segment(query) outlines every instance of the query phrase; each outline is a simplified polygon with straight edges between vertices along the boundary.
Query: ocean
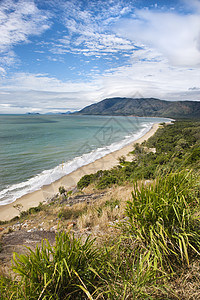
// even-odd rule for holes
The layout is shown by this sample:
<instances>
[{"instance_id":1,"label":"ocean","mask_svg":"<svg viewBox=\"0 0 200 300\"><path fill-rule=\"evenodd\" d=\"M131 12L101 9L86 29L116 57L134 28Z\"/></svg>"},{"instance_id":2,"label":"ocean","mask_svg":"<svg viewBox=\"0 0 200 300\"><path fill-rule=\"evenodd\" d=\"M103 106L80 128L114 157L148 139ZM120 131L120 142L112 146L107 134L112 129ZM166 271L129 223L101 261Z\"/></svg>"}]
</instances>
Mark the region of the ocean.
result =
<instances>
[{"instance_id":1,"label":"ocean","mask_svg":"<svg viewBox=\"0 0 200 300\"><path fill-rule=\"evenodd\" d=\"M154 123L167 121L170 119L160 118L119 117L105 116L87 116L65 115L0 115L0 205L7 204L26 194L37 190L44 185L52 183L63 176L70 173L78 168L121 148L142 136L148 131Z\"/></svg>"}]
</instances>

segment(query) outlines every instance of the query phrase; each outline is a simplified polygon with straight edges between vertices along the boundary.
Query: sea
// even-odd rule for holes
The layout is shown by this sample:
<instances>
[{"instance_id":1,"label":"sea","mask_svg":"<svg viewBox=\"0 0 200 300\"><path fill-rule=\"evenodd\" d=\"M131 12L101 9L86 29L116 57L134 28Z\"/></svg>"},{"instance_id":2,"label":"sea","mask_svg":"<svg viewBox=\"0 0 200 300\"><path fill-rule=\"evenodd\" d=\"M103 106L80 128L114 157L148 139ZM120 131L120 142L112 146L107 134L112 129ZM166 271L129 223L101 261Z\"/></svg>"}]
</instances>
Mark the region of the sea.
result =
<instances>
[{"instance_id":1,"label":"sea","mask_svg":"<svg viewBox=\"0 0 200 300\"><path fill-rule=\"evenodd\" d=\"M114 116L89 116L67 115L28 115L0 115L0 205L4 205L13 202L18 198L28 193L38 190L43 186L51 183L82 166L92 162L112 152L121 148L139 138L149 131L154 123L170 121L169 119L161 118L151 118Z\"/></svg>"}]
</instances>

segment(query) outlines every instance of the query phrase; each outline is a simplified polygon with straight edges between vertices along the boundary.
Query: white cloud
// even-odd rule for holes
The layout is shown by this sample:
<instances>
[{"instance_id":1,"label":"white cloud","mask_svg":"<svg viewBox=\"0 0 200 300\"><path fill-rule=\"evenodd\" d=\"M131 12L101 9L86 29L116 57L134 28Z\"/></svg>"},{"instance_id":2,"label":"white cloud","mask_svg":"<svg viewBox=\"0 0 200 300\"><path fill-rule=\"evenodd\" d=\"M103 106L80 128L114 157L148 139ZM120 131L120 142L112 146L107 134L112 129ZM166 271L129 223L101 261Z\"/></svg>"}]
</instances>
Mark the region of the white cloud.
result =
<instances>
[{"instance_id":1,"label":"white cloud","mask_svg":"<svg viewBox=\"0 0 200 300\"><path fill-rule=\"evenodd\" d=\"M118 37L117 34L113 34L111 31L112 24L117 20L131 11L132 7L123 5L122 1L115 0L110 3L110 1L93 1L91 0L87 6L83 8L81 5L82 1L68 1L63 3L63 22L69 33L68 35L63 37L57 41L51 51L55 54L65 54L69 52L76 54L82 53L86 56L107 55L113 52L126 52L134 49L133 43L125 38ZM85 1L83 5L86 5Z\"/></svg>"},{"instance_id":2,"label":"white cloud","mask_svg":"<svg viewBox=\"0 0 200 300\"><path fill-rule=\"evenodd\" d=\"M0 67L0 77L4 77L6 74L6 70L4 68Z\"/></svg>"},{"instance_id":3,"label":"white cloud","mask_svg":"<svg viewBox=\"0 0 200 300\"><path fill-rule=\"evenodd\" d=\"M18 73L13 75L13 77L9 79L1 79L0 102L0 113L15 113L19 112L24 113L34 110L43 113L51 111L56 112L60 111L75 110L79 109L84 106L92 103L90 99L97 99L98 91L100 87L100 83L98 81L88 82L81 82L75 83L68 81L64 82L52 77L48 77L47 75L41 74Z\"/></svg>"},{"instance_id":4,"label":"white cloud","mask_svg":"<svg viewBox=\"0 0 200 300\"><path fill-rule=\"evenodd\" d=\"M83 54L86 56L105 55L115 53L123 53L124 56L127 52L132 51L135 47L129 40L118 37L113 34L101 34L97 33L92 36L91 34L89 38L87 33L87 39L85 35L80 36L73 42L69 41L69 37L67 36L59 40L59 44L55 44L51 51L55 54L65 54L69 52L76 54Z\"/></svg>"},{"instance_id":5,"label":"white cloud","mask_svg":"<svg viewBox=\"0 0 200 300\"><path fill-rule=\"evenodd\" d=\"M89 89L94 90L92 87L92 83L87 82L87 86L84 82L74 82L70 81L64 82L54 77L51 77L46 74L41 74L21 73L15 73L10 79L6 78L6 79L1 81L3 90L27 91L33 90L31 91L52 92L60 93L69 91L72 92L78 92L85 91Z\"/></svg>"},{"instance_id":6,"label":"white cloud","mask_svg":"<svg viewBox=\"0 0 200 300\"><path fill-rule=\"evenodd\" d=\"M38 9L33 1L19 0L16 1L12 0L2 0L0 7L0 45L1 63L7 64L11 64L14 60L14 56L15 56L11 50L13 46L19 43L29 42L29 36L34 35L39 35L49 28L48 14Z\"/></svg>"},{"instance_id":7,"label":"white cloud","mask_svg":"<svg viewBox=\"0 0 200 300\"><path fill-rule=\"evenodd\" d=\"M149 49L134 52L130 61L130 65L111 69L105 73L105 77L104 82L105 92L104 96L109 95L110 97L117 96L125 96L134 97L135 93L139 93L144 97L154 97L169 100L200 100L200 89L193 87L199 87L199 68L190 68L179 66L171 66L167 60L160 54Z\"/></svg>"},{"instance_id":8,"label":"white cloud","mask_svg":"<svg viewBox=\"0 0 200 300\"><path fill-rule=\"evenodd\" d=\"M135 60L134 54L132 58L133 64L126 66L111 69L103 75L97 73L92 81L73 82L69 81L64 82L44 74L38 74L20 73L14 75L9 79L1 79L2 86L0 92L0 113L23 113L35 111L42 113L51 111L56 112L81 109L85 106L101 100L105 98L118 96L125 97L134 97L139 94L142 97L154 97L167 100L200 100L199 77L199 71L197 68L171 67L168 62L163 59L161 55L149 50L143 51L143 58L150 58L142 61L142 53L137 52L139 59Z\"/></svg>"},{"instance_id":9,"label":"white cloud","mask_svg":"<svg viewBox=\"0 0 200 300\"><path fill-rule=\"evenodd\" d=\"M117 25L115 25L115 32L119 34L124 38L128 38L138 45L144 45L147 47L155 49L163 54L169 60L172 65L183 66L200 66L200 15L196 13L186 15L173 12L160 12L153 10L146 10L142 9L140 10L136 10L133 18L126 19L119 21Z\"/></svg>"}]
</instances>

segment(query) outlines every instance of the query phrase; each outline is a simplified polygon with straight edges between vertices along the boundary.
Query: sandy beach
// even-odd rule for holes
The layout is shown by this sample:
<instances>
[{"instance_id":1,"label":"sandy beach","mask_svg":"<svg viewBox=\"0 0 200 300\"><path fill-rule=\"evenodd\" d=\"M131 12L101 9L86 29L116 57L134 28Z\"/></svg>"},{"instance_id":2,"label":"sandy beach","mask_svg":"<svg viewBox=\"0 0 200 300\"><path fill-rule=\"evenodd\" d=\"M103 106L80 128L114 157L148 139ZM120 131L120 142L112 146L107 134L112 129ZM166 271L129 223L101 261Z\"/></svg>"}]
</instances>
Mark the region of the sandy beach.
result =
<instances>
[{"instance_id":1,"label":"sandy beach","mask_svg":"<svg viewBox=\"0 0 200 300\"><path fill-rule=\"evenodd\" d=\"M57 193L60 186L64 186L67 189L74 188L81 177L87 174L95 173L96 171L109 169L118 164L119 163L118 158L124 156L128 158L128 154L133 150L133 145L136 143L141 143L146 140L155 133L159 126L159 124L157 123L152 126L152 127L146 134L132 143L126 146L121 149L111 153L87 165L83 166L79 168L73 172L63 177L49 185L44 186L37 191L25 195L14 202L7 205L0 206L0 221L6 221L11 219L19 214L18 210L12 206L18 204L22 205L22 210L26 211L29 208L38 206L40 202L45 202Z\"/></svg>"}]
</instances>

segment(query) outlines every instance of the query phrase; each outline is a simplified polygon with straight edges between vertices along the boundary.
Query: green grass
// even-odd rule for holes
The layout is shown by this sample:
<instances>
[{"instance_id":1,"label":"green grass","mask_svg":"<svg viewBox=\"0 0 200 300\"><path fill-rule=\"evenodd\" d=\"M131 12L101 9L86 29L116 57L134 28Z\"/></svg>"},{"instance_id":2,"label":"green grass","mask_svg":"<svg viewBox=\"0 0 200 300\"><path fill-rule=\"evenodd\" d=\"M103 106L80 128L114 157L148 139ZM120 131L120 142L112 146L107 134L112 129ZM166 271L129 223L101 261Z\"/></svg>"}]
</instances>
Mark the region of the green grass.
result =
<instances>
[{"instance_id":1,"label":"green grass","mask_svg":"<svg viewBox=\"0 0 200 300\"><path fill-rule=\"evenodd\" d=\"M129 238L128 240L125 236L120 235L115 241L112 237L111 240L111 244L107 243L107 255L106 259L104 263L105 267L104 273L105 283L103 288L105 292L103 293L104 299L155 299L153 296L155 291L159 291L160 295L166 295L163 278L167 276L160 269L158 274L158 269L153 268L153 260L150 256L150 252L146 250L146 252L135 249L135 242Z\"/></svg>"},{"instance_id":2,"label":"green grass","mask_svg":"<svg viewBox=\"0 0 200 300\"><path fill-rule=\"evenodd\" d=\"M147 252L134 251L131 245L121 235L114 238L97 248L93 240L87 239L84 243L81 239L77 239L64 233L59 233L56 238L56 245L52 248L47 241L43 241L41 248L37 247L35 251L29 249L29 253L25 255L14 254L13 265L13 270L18 277L14 280L5 276L0 276L0 300L10 299L17 300L28 299L32 300L45 299L59 299L61 300L70 299L151 299L156 289L162 292L161 285L157 282L162 279L162 275L157 276L157 271L153 267L153 261L148 250Z\"/></svg>"},{"instance_id":3,"label":"green grass","mask_svg":"<svg viewBox=\"0 0 200 300\"><path fill-rule=\"evenodd\" d=\"M67 207L61 208L58 214L58 218L61 218L59 219L65 220L76 219L87 211L87 207L86 206L82 208L74 208L73 206L71 207Z\"/></svg>"},{"instance_id":4,"label":"green grass","mask_svg":"<svg viewBox=\"0 0 200 300\"><path fill-rule=\"evenodd\" d=\"M176 264L185 264L189 265L190 261L196 254L200 255L200 218L196 216L197 208L199 211L198 187L196 186L197 180L192 174L184 171L182 172L169 174L163 177L157 178L156 183L146 187L143 185L139 188L136 183L132 195L132 201L128 202L126 213L128 217L128 221L125 228L136 241L141 249L141 247L147 250L151 251L151 255L154 259L154 266L160 265L166 269L169 267L173 269Z\"/></svg>"},{"instance_id":5,"label":"green grass","mask_svg":"<svg viewBox=\"0 0 200 300\"><path fill-rule=\"evenodd\" d=\"M25 255L14 254L13 265L13 271L19 275L20 280L12 282L10 293L6 290L5 286L9 287L10 281L3 276L0 281L1 295L2 295L0 299L50 299L92 299L92 295L97 289L99 282L99 277L94 273L98 273L98 269L101 264L101 253L94 245L94 241L88 238L84 243L80 239L76 239L64 233L61 233L56 236L56 243L55 247L51 247L47 240L43 242L41 248L37 247L35 251L29 249L29 253Z\"/></svg>"}]
</instances>

